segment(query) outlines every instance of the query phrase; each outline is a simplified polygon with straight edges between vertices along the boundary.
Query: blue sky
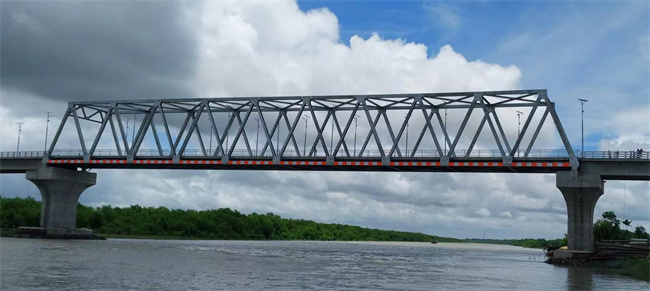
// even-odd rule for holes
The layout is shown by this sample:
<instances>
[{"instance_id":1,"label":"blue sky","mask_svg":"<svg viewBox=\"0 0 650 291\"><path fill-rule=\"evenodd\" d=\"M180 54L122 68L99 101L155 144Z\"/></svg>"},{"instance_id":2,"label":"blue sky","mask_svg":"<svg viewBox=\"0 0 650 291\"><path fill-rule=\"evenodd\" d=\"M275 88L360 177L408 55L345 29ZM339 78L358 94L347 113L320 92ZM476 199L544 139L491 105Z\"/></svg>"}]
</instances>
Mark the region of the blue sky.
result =
<instances>
[{"instance_id":1,"label":"blue sky","mask_svg":"<svg viewBox=\"0 0 650 291\"><path fill-rule=\"evenodd\" d=\"M616 136L597 124L600 116L610 114L615 110L622 110L648 104L650 97L648 90L649 77L648 64L649 4L645 1L299 1L299 6L304 10L326 7L339 18L341 42L348 43L353 34L367 38L375 32L385 39L401 38L406 41L426 44L430 55L435 55L440 47L449 44L469 60L479 60L504 65L515 65L522 70L521 88L547 88L551 97L558 105L557 109L572 140L572 145L577 148L579 141L579 119L580 107L577 98L585 98L591 100L586 106L586 149L597 150L602 139Z\"/></svg>"},{"instance_id":2,"label":"blue sky","mask_svg":"<svg viewBox=\"0 0 650 291\"><path fill-rule=\"evenodd\" d=\"M259 96L263 95L405 93L424 89L432 92L501 89L548 89L573 148L580 148L580 98L586 98L585 129L587 150L650 150L649 1L298 1L207 1L198 3L183 1L119 1L1 2L2 85L0 89L0 151L16 149L17 121L25 121L20 150L40 150L43 146L45 111L55 111L50 128L51 135L69 101L225 96ZM470 237L486 233L486 237L561 237L566 231L566 205L555 185L555 175L374 173L356 172L179 171L99 170L98 184L83 193L79 201L89 205L133 205L189 209L234 208L244 213L271 212L287 217L392 229L419 231L445 236ZM596 205L596 213L613 210L650 229L650 190L648 182L607 181L605 193ZM21 175L0 175L0 193L5 197L38 195L37 188ZM77 145L76 135L69 135L66 144ZM509 124L514 131L516 116L511 115ZM376 181L393 181L388 186ZM555 144L550 135L544 141Z\"/></svg>"}]
</instances>

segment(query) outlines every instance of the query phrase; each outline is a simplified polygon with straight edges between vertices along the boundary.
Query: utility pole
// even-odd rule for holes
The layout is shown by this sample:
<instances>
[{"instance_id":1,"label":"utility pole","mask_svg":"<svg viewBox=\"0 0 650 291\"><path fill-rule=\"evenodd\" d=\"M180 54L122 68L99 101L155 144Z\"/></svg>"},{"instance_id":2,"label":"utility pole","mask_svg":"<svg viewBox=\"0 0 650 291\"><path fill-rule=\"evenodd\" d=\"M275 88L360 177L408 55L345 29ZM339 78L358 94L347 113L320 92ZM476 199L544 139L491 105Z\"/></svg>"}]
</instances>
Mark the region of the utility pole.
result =
<instances>
[{"instance_id":1,"label":"utility pole","mask_svg":"<svg viewBox=\"0 0 650 291\"><path fill-rule=\"evenodd\" d=\"M253 118L257 121L256 139L255 156L257 156L258 152L258 148L259 132L259 115Z\"/></svg>"},{"instance_id":2,"label":"utility pole","mask_svg":"<svg viewBox=\"0 0 650 291\"><path fill-rule=\"evenodd\" d=\"M15 122L16 125L18 125L18 132L17 147L16 154L19 155L20 138L22 129L23 122Z\"/></svg>"},{"instance_id":3,"label":"utility pole","mask_svg":"<svg viewBox=\"0 0 650 291\"><path fill-rule=\"evenodd\" d=\"M306 145L307 133L308 125L307 121L310 117L306 115L304 115L302 119L305 121L304 141L303 153L303 156L307 157L305 156L309 155L306 153Z\"/></svg>"},{"instance_id":4,"label":"utility pole","mask_svg":"<svg viewBox=\"0 0 650 291\"><path fill-rule=\"evenodd\" d=\"M581 155L583 159L584 157L584 103L588 102L588 100L584 99L578 99L581 103L581 134L582 138L581 147Z\"/></svg>"},{"instance_id":5,"label":"utility pole","mask_svg":"<svg viewBox=\"0 0 650 291\"><path fill-rule=\"evenodd\" d=\"M50 117L55 116L51 113L53 112L46 111L47 115L46 128L45 139L44 152L47 151L47 145L48 135L49 127Z\"/></svg>"},{"instance_id":6,"label":"utility pole","mask_svg":"<svg viewBox=\"0 0 650 291\"><path fill-rule=\"evenodd\" d=\"M224 133L226 136L226 152L229 152L229 135L227 131ZM231 113L230 111L228 114L228 121L230 124ZM229 132L229 128L227 128L228 130Z\"/></svg>"},{"instance_id":7,"label":"utility pole","mask_svg":"<svg viewBox=\"0 0 650 291\"><path fill-rule=\"evenodd\" d=\"M405 153L407 158L408 156L408 142L409 136L408 138L409 130L409 124L408 119L406 121L406 146ZM408 114L405 114L405 119L407 118L408 118Z\"/></svg>"},{"instance_id":8,"label":"utility pole","mask_svg":"<svg viewBox=\"0 0 650 291\"><path fill-rule=\"evenodd\" d=\"M130 119L126 117L124 117L123 120L124 121L126 122L126 129L125 131L127 136L128 136L129 127L129 123ZM125 137L125 142L129 143L128 142L128 138L129 137ZM128 149L127 150L128 152Z\"/></svg>"},{"instance_id":9,"label":"utility pole","mask_svg":"<svg viewBox=\"0 0 650 291\"><path fill-rule=\"evenodd\" d=\"M334 120L332 117L331 130L330 147L330 151L333 151L333 132ZM333 156L336 154L332 152L331 155ZM331 113L334 114L334 112Z\"/></svg>"},{"instance_id":10,"label":"utility pole","mask_svg":"<svg viewBox=\"0 0 650 291\"><path fill-rule=\"evenodd\" d=\"M212 145L212 137L214 129L211 125L210 127L211 129L210 134L209 147L209 151L207 152L211 153L208 155L212 155L211 149Z\"/></svg>"},{"instance_id":11,"label":"utility pole","mask_svg":"<svg viewBox=\"0 0 650 291\"><path fill-rule=\"evenodd\" d=\"M444 123L445 131L447 131L447 108L445 108L444 111ZM445 155L449 156L449 154L447 152L447 141L445 141L444 146Z\"/></svg>"},{"instance_id":12,"label":"utility pole","mask_svg":"<svg viewBox=\"0 0 650 291\"><path fill-rule=\"evenodd\" d=\"M518 127L518 133L517 138L519 139L521 134L520 131L520 116L524 114L523 112L517 110L516 113L517 113ZM519 149L517 149L517 155L519 158Z\"/></svg>"},{"instance_id":13,"label":"utility pole","mask_svg":"<svg viewBox=\"0 0 650 291\"><path fill-rule=\"evenodd\" d=\"M360 117L359 115L355 115L354 117L355 121L355 128L354 141L354 145L353 156L357 157L356 156L356 148L357 134L358 118Z\"/></svg>"},{"instance_id":14,"label":"utility pole","mask_svg":"<svg viewBox=\"0 0 650 291\"><path fill-rule=\"evenodd\" d=\"M137 116L135 113L134 116L134 121L133 126L134 124L132 131L132 138L131 142L133 145L135 130L137 118Z\"/></svg>"}]
</instances>

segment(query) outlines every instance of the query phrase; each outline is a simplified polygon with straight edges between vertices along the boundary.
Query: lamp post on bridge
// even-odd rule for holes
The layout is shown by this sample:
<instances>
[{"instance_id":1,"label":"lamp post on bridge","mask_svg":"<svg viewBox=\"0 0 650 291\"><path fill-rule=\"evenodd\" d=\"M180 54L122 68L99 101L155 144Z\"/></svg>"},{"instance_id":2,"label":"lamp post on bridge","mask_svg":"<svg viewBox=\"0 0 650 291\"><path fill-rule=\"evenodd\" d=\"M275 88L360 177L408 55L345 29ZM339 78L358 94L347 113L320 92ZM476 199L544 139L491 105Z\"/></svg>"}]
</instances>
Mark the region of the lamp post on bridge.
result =
<instances>
[{"instance_id":1,"label":"lamp post on bridge","mask_svg":"<svg viewBox=\"0 0 650 291\"><path fill-rule=\"evenodd\" d=\"M333 152L333 130L334 122L332 118L331 128L330 145L330 151L332 152L331 155L333 156L336 154L334 153Z\"/></svg>"},{"instance_id":2,"label":"lamp post on bridge","mask_svg":"<svg viewBox=\"0 0 650 291\"><path fill-rule=\"evenodd\" d=\"M258 148L259 132L259 115L253 118L257 121L256 139L255 156L257 156L258 152Z\"/></svg>"},{"instance_id":3,"label":"lamp post on bridge","mask_svg":"<svg viewBox=\"0 0 650 291\"><path fill-rule=\"evenodd\" d=\"M135 113L134 116L134 121L133 126L134 124L132 131L132 138L131 143L133 144L135 132L136 123L137 119L137 115Z\"/></svg>"},{"instance_id":4,"label":"lamp post on bridge","mask_svg":"<svg viewBox=\"0 0 650 291\"><path fill-rule=\"evenodd\" d=\"M444 111L444 123L445 131L447 131L447 108L445 108ZM447 141L445 141L444 145L444 149L445 155L449 156L447 152Z\"/></svg>"},{"instance_id":5,"label":"lamp post on bridge","mask_svg":"<svg viewBox=\"0 0 650 291\"><path fill-rule=\"evenodd\" d=\"M209 147L208 153L211 155L212 139L212 137L214 129L211 125L210 128L210 132Z\"/></svg>"},{"instance_id":6,"label":"lamp post on bridge","mask_svg":"<svg viewBox=\"0 0 650 291\"><path fill-rule=\"evenodd\" d=\"M18 125L18 131L17 148L16 153L18 156L19 152L20 139L22 128L23 122L15 122L16 125Z\"/></svg>"},{"instance_id":7,"label":"lamp post on bridge","mask_svg":"<svg viewBox=\"0 0 650 291\"><path fill-rule=\"evenodd\" d=\"M306 150L306 146L307 134L308 124L307 122L310 117L306 115L305 114L302 118L305 122L304 138L303 155L304 156L306 157L307 155Z\"/></svg>"},{"instance_id":8,"label":"lamp post on bridge","mask_svg":"<svg viewBox=\"0 0 650 291\"><path fill-rule=\"evenodd\" d=\"M588 102L588 100L586 99L578 99L581 103L581 157L584 158L584 103Z\"/></svg>"},{"instance_id":9,"label":"lamp post on bridge","mask_svg":"<svg viewBox=\"0 0 650 291\"><path fill-rule=\"evenodd\" d=\"M223 133L226 135L226 151L230 150L229 149L229 136L228 132ZM228 122L230 122L231 114L231 112L229 112L228 115ZM228 130L229 132L229 127Z\"/></svg>"},{"instance_id":10,"label":"lamp post on bridge","mask_svg":"<svg viewBox=\"0 0 650 291\"><path fill-rule=\"evenodd\" d=\"M128 136L129 127L129 123L130 119L126 117L124 117L123 120L124 121L126 122L126 129L125 131ZM124 142L128 142L128 140L129 139L125 137L125 139L127 139L126 141Z\"/></svg>"},{"instance_id":11,"label":"lamp post on bridge","mask_svg":"<svg viewBox=\"0 0 650 291\"><path fill-rule=\"evenodd\" d=\"M408 138L409 130L409 126L408 119L406 121L406 146L405 153L407 158L408 156L408 142L409 136ZM408 115L409 114L405 114L405 119L408 118Z\"/></svg>"},{"instance_id":12,"label":"lamp post on bridge","mask_svg":"<svg viewBox=\"0 0 650 291\"><path fill-rule=\"evenodd\" d=\"M355 130L354 139L353 156L357 157L356 156L356 148L357 134L358 118L360 117L359 115L355 115L354 117L355 123Z\"/></svg>"},{"instance_id":13,"label":"lamp post on bridge","mask_svg":"<svg viewBox=\"0 0 650 291\"><path fill-rule=\"evenodd\" d=\"M521 137L519 137L521 133L520 130L520 116L524 114L523 112L517 110L516 113L517 113L518 127L518 134L517 138L519 139ZM519 149L517 149L517 155L519 158Z\"/></svg>"},{"instance_id":14,"label":"lamp post on bridge","mask_svg":"<svg viewBox=\"0 0 650 291\"><path fill-rule=\"evenodd\" d=\"M54 116L55 115L51 113L53 112L46 111L47 115L46 125L45 140L44 148L44 152L47 151L47 145L48 135L49 127L50 117Z\"/></svg>"}]
</instances>

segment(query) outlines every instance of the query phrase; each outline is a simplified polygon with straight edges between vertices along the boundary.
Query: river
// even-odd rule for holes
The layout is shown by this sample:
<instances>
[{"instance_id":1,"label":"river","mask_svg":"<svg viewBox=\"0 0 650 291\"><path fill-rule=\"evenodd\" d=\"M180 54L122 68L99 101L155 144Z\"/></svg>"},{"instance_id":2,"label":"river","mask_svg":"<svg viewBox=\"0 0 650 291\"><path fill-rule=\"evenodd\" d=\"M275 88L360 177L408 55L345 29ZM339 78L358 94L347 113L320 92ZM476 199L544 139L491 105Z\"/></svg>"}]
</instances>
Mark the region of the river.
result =
<instances>
[{"instance_id":1,"label":"river","mask_svg":"<svg viewBox=\"0 0 650 291\"><path fill-rule=\"evenodd\" d=\"M0 238L0 290L29 289L129 289L172 290L235 289L240 290L281 289L363 289L440 290L648 290L648 283L584 268L554 266L543 263L543 251L510 246L478 244L442 243L437 244L423 243L322 242L314 241L215 241L110 239L103 241L22 239Z\"/></svg>"}]
</instances>

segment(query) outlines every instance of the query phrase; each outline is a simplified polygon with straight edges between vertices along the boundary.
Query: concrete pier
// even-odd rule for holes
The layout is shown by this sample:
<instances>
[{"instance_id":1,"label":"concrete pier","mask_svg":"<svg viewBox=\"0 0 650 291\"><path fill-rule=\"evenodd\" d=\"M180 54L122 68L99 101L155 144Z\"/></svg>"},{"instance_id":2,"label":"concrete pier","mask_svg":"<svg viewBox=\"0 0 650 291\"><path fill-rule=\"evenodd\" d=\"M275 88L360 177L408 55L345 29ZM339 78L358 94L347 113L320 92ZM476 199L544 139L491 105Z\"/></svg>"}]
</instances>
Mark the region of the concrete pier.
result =
<instances>
[{"instance_id":1,"label":"concrete pier","mask_svg":"<svg viewBox=\"0 0 650 291\"><path fill-rule=\"evenodd\" d=\"M26 172L26 178L37 186L42 196L42 209L40 225L44 229L74 230L76 221L78 199L82 192L88 188L96 184L96 174L94 173L58 168L46 167L42 167L37 169Z\"/></svg>"},{"instance_id":2,"label":"concrete pier","mask_svg":"<svg viewBox=\"0 0 650 291\"><path fill-rule=\"evenodd\" d=\"M567 205L568 225L567 236L569 250L578 251L593 251L593 228L594 210L598 199L604 192L604 182L600 175L595 174L587 175L582 175L575 170L570 172L558 172L556 175L556 185L563 195Z\"/></svg>"}]
</instances>

